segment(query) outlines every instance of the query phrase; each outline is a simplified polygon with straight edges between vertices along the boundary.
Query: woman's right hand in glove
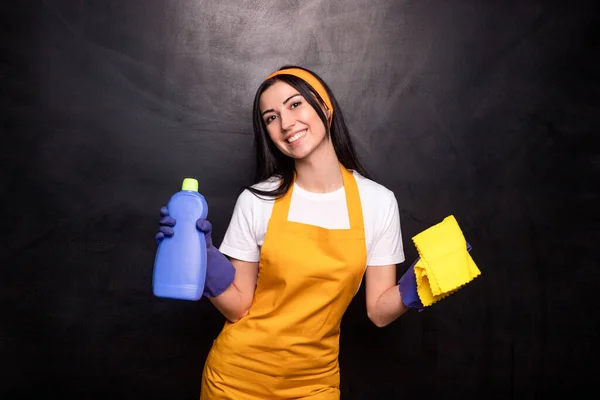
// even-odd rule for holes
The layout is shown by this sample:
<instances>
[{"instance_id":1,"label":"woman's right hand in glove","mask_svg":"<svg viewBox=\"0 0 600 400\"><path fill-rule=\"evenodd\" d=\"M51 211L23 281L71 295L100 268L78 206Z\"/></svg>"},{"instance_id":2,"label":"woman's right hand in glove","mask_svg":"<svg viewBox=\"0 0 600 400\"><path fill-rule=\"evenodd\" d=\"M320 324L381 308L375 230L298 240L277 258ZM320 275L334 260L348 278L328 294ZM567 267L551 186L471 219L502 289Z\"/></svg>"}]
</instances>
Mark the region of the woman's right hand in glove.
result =
<instances>
[{"instance_id":1,"label":"woman's right hand in glove","mask_svg":"<svg viewBox=\"0 0 600 400\"><path fill-rule=\"evenodd\" d=\"M217 296L227 289L233 282L236 272L235 268L228 258L219 251L212 243L212 225L207 219L198 219L196 222L197 229L205 235L206 248L207 252L207 267L204 291L203 295L208 298ZM156 233L155 238L157 245L166 237L171 237L175 234L173 228L176 224L176 220L170 216L167 207L163 206L160 210L159 231Z\"/></svg>"},{"instance_id":2,"label":"woman's right hand in glove","mask_svg":"<svg viewBox=\"0 0 600 400\"><path fill-rule=\"evenodd\" d=\"M156 233L155 238L157 245L166 237L171 237L174 233L173 227L175 226L176 222L175 218L170 217L167 207L163 206L160 210L159 231Z\"/></svg>"}]
</instances>

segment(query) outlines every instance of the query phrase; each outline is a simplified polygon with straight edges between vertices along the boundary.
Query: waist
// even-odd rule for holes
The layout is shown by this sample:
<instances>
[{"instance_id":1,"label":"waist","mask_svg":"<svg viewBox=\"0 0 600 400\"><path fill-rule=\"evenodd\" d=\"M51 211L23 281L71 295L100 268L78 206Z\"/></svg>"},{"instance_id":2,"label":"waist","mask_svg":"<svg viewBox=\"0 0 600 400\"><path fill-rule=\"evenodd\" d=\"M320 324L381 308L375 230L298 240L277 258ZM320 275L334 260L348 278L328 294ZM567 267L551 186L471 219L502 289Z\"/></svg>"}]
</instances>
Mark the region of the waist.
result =
<instances>
[{"instance_id":1,"label":"waist","mask_svg":"<svg viewBox=\"0 0 600 400\"><path fill-rule=\"evenodd\" d=\"M230 365L247 370L251 370L264 375L289 379L333 375L337 373L339 369L338 359L339 351L339 334L332 334L324 337L308 335L302 335L300 331L293 335L283 334L281 330L264 330L244 318L234 324L227 324L214 342L212 350L216 357Z\"/></svg>"},{"instance_id":2,"label":"waist","mask_svg":"<svg viewBox=\"0 0 600 400\"><path fill-rule=\"evenodd\" d=\"M263 365L248 364L248 358L237 359L230 353L224 352L222 348L215 344L208 354L204 373L208 379L216 380L229 386L233 385L246 391L253 391L257 398L273 398L275 394L282 398L303 398L325 388L339 388L340 381L339 368L324 372L312 371L294 375L287 373L280 366L275 369L268 369Z\"/></svg>"}]
</instances>

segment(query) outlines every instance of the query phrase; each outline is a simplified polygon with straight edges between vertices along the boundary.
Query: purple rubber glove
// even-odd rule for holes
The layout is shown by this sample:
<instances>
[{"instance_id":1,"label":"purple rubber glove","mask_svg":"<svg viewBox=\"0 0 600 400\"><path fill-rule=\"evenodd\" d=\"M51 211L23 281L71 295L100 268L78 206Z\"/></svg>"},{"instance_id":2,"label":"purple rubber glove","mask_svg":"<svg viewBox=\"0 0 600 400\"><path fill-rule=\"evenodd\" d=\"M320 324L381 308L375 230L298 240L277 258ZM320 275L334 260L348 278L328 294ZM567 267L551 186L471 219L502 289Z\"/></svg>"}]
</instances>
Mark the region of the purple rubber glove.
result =
<instances>
[{"instance_id":1,"label":"purple rubber glove","mask_svg":"<svg viewBox=\"0 0 600 400\"><path fill-rule=\"evenodd\" d=\"M159 231L155 234L155 239L157 246L165 237L169 237L173 236L174 232L172 228L176 223L175 219L169 216L169 213L167 207L163 206L160 210L161 219L159 221Z\"/></svg>"},{"instance_id":2,"label":"purple rubber glove","mask_svg":"<svg viewBox=\"0 0 600 400\"><path fill-rule=\"evenodd\" d=\"M419 312L423 311L424 307L418 295L416 281L416 277L414 271L414 267L419 260L421 258L417 256L417 258L401 278L398 283L399 285L399 289L402 301L404 305L410 308L415 308L419 310ZM466 245L467 247L467 251L471 252L471 246L467 241Z\"/></svg>"},{"instance_id":3,"label":"purple rubber glove","mask_svg":"<svg viewBox=\"0 0 600 400\"><path fill-rule=\"evenodd\" d=\"M406 307L419 309L419 311L423 311L424 307L418 295L417 289L416 278L414 271L414 267L420 258L417 258L409 268L402 276L398 283L402 302Z\"/></svg>"},{"instance_id":4,"label":"purple rubber glove","mask_svg":"<svg viewBox=\"0 0 600 400\"><path fill-rule=\"evenodd\" d=\"M208 298L217 296L224 292L233 282L236 270L229 260L212 244L212 225L207 219L199 219L196 224L198 230L204 233L205 237L207 254L207 267L204 291L202 295ZM159 230L155 236L155 239L158 245L165 237L171 237L174 233L173 228L177 221L169 215L167 207L162 207L160 211L161 217L159 224Z\"/></svg>"}]
</instances>

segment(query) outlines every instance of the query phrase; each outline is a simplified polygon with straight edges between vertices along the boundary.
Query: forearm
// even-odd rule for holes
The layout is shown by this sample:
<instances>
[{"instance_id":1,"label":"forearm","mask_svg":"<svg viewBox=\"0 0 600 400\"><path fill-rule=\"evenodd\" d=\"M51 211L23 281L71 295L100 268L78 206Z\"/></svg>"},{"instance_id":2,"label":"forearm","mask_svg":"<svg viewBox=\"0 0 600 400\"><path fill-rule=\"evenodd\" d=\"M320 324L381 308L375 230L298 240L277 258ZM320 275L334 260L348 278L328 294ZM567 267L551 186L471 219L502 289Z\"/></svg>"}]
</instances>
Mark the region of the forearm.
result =
<instances>
[{"instance_id":1,"label":"forearm","mask_svg":"<svg viewBox=\"0 0 600 400\"><path fill-rule=\"evenodd\" d=\"M215 265L209 271L215 282L221 282L217 291L211 293L207 296L213 305L231 322L236 322L247 314L252 303L256 286L258 271L258 262L247 262L235 259L228 259L220 253L214 253L214 258L220 260L220 265ZM217 279L219 273L226 270L231 271L232 267L235 271L234 275L229 275L229 279Z\"/></svg>"},{"instance_id":2,"label":"forearm","mask_svg":"<svg viewBox=\"0 0 600 400\"><path fill-rule=\"evenodd\" d=\"M245 297L241 290L237 287L234 281L224 292L217 296L209 298L210 302L231 322L235 323L244 316L248 314L249 306L245 300Z\"/></svg>"},{"instance_id":3,"label":"forearm","mask_svg":"<svg viewBox=\"0 0 600 400\"><path fill-rule=\"evenodd\" d=\"M391 323L408 311L408 307L403 304L398 285L396 285L383 292L376 302L375 305L369 313L369 317L377 327L384 327Z\"/></svg>"}]
</instances>

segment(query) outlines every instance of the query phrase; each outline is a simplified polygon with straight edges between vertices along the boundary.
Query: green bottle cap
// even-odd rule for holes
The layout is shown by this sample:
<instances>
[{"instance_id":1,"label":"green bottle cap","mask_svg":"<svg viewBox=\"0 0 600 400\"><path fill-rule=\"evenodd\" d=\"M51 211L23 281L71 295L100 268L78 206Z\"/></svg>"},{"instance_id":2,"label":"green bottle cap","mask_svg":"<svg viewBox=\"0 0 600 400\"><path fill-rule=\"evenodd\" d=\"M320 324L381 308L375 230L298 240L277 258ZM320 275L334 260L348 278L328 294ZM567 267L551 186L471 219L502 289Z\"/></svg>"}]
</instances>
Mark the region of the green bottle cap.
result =
<instances>
[{"instance_id":1,"label":"green bottle cap","mask_svg":"<svg viewBox=\"0 0 600 400\"><path fill-rule=\"evenodd\" d=\"M182 185L182 190L190 191L194 191L197 192L198 190L198 182L196 179L192 178L185 178Z\"/></svg>"}]
</instances>

